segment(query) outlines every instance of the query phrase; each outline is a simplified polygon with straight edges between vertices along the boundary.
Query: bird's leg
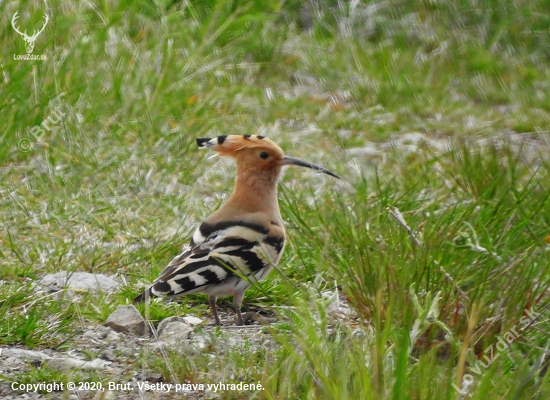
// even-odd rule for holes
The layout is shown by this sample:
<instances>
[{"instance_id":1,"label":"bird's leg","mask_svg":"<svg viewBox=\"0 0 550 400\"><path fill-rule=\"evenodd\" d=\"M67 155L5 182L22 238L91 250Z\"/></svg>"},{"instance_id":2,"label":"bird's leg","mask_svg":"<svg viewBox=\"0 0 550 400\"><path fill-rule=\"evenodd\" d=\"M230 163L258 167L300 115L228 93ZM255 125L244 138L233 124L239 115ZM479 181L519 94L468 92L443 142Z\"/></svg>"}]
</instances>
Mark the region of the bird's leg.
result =
<instances>
[{"instance_id":1,"label":"bird's leg","mask_svg":"<svg viewBox=\"0 0 550 400\"><path fill-rule=\"evenodd\" d=\"M244 324L240 309L242 304L242 301L244 297L244 292L238 292L233 295L233 301L237 317L237 320L236 325L241 326L245 325Z\"/></svg>"},{"instance_id":2,"label":"bird's leg","mask_svg":"<svg viewBox=\"0 0 550 400\"><path fill-rule=\"evenodd\" d=\"M217 325L221 325L221 322L218 315L216 305L216 296L209 296L208 300L212 310L215 320L215 324Z\"/></svg>"}]
</instances>

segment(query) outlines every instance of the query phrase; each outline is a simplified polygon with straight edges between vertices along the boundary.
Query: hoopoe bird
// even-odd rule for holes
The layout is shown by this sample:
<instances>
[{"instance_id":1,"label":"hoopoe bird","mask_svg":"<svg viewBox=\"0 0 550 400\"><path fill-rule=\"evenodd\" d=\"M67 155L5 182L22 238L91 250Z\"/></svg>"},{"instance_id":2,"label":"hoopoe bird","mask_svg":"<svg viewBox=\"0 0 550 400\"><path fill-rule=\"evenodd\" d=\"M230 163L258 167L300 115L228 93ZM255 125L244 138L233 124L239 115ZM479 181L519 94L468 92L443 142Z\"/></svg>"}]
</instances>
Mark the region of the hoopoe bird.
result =
<instances>
[{"instance_id":1,"label":"hoopoe bird","mask_svg":"<svg viewBox=\"0 0 550 400\"><path fill-rule=\"evenodd\" d=\"M284 165L295 165L310 168L338 178L334 173L317 165L294 158L285 156L281 148L272 141L260 135L223 135L216 138L197 138L199 148L212 150L223 156L230 156L236 160L237 171L235 187L229 199L197 228L193 235L189 246L180 254L174 258L147 290L135 299L134 303L145 301L152 297L163 297L172 298L194 293L206 293L216 324L221 325L216 306L216 297L232 295L237 318L237 325L244 325L240 310L245 290L254 283L265 279L281 258L285 243L285 230L279 208L277 194L277 183Z\"/></svg>"}]
</instances>

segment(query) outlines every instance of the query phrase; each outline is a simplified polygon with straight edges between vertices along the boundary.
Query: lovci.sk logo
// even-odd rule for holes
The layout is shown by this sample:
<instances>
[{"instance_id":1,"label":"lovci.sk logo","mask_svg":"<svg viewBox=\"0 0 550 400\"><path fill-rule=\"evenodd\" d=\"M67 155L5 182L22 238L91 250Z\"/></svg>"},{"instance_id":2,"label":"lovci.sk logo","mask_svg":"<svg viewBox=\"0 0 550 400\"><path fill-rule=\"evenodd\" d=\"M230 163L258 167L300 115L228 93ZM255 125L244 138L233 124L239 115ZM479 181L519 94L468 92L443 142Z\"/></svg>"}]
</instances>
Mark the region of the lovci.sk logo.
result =
<instances>
[{"instance_id":1,"label":"lovci.sk logo","mask_svg":"<svg viewBox=\"0 0 550 400\"><path fill-rule=\"evenodd\" d=\"M18 17L18 12L16 12L13 17L11 22L13 28L16 32L20 34L25 42L26 50L27 54L23 55L14 55L14 60L46 60L48 56L44 55L36 55L32 54L34 47L36 41L39 35L45 28L48 22L49 18L47 14L44 15L45 20L41 29L39 30L35 30L31 36L27 35L27 31L21 32L16 25L16 20Z\"/></svg>"}]
</instances>

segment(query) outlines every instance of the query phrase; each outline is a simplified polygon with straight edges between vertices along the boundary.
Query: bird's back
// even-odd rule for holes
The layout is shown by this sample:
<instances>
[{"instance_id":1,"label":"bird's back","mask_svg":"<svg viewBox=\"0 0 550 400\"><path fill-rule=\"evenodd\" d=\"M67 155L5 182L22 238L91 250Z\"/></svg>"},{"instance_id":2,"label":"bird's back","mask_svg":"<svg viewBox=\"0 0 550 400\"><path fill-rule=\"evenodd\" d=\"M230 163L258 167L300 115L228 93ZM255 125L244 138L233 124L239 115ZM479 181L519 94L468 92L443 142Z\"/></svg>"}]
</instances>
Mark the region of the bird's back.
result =
<instances>
[{"instance_id":1,"label":"bird's back","mask_svg":"<svg viewBox=\"0 0 550 400\"><path fill-rule=\"evenodd\" d=\"M253 283L265 278L280 259L285 243L285 232L281 222L266 214L256 213L222 220L218 220L215 213L195 231L190 246L173 259L148 290L134 301L143 301L148 296L162 296L175 297L186 294L197 293L204 293L214 296L223 296L243 291Z\"/></svg>"}]
</instances>

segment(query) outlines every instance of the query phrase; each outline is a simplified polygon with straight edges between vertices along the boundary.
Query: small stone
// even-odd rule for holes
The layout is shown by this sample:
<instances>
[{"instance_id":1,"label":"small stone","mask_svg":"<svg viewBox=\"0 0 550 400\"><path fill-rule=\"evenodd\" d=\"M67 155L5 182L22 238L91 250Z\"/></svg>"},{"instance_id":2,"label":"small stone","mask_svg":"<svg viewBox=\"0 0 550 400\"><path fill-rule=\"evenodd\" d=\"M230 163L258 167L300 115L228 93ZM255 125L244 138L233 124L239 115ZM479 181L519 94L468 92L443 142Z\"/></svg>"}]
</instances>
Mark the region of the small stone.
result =
<instances>
[{"instance_id":1,"label":"small stone","mask_svg":"<svg viewBox=\"0 0 550 400\"><path fill-rule=\"evenodd\" d=\"M90 329L91 330L87 330L82 333L82 337L94 340L96 340L100 338L98 333L96 330Z\"/></svg>"},{"instance_id":2,"label":"small stone","mask_svg":"<svg viewBox=\"0 0 550 400\"><path fill-rule=\"evenodd\" d=\"M102 359L114 362L117 358L114 352L110 349L107 349L102 352L101 357Z\"/></svg>"},{"instance_id":3,"label":"small stone","mask_svg":"<svg viewBox=\"0 0 550 400\"><path fill-rule=\"evenodd\" d=\"M98 337L99 339L103 339L107 338L109 333L113 332L112 329L107 328L109 327L104 327L105 329L98 331Z\"/></svg>"},{"instance_id":4,"label":"small stone","mask_svg":"<svg viewBox=\"0 0 550 400\"><path fill-rule=\"evenodd\" d=\"M242 314L242 316L244 325L253 325L255 321L259 320L258 319L258 315L256 313L252 312L246 312Z\"/></svg>"},{"instance_id":5,"label":"small stone","mask_svg":"<svg viewBox=\"0 0 550 400\"><path fill-rule=\"evenodd\" d=\"M178 321L169 322L163 327L162 331L159 335L159 339L163 341L173 343L186 339L189 335L195 329L186 323Z\"/></svg>"},{"instance_id":6,"label":"small stone","mask_svg":"<svg viewBox=\"0 0 550 400\"><path fill-rule=\"evenodd\" d=\"M9 357L4 360L4 361L6 365L8 365L21 364L25 362L25 361L19 358L13 357Z\"/></svg>"},{"instance_id":7,"label":"small stone","mask_svg":"<svg viewBox=\"0 0 550 400\"><path fill-rule=\"evenodd\" d=\"M184 322L192 326L197 326L202 324L204 322L201 319L193 316L186 316L182 318L183 322Z\"/></svg>"},{"instance_id":8,"label":"small stone","mask_svg":"<svg viewBox=\"0 0 550 400\"><path fill-rule=\"evenodd\" d=\"M162 374L160 373L150 373L146 376L146 380L152 383L157 383L162 382Z\"/></svg>"},{"instance_id":9,"label":"small stone","mask_svg":"<svg viewBox=\"0 0 550 400\"><path fill-rule=\"evenodd\" d=\"M109 316L105 324L107 326L118 332L127 332L139 335L145 335L146 331L146 325L145 321L137 309L132 305L121 305Z\"/></svg>"},{"instance_id":10,"label":"small stone","mask_svg":"<svg viewBox=\"0 0 550 400\"><path fill-rule=\"evenodd\" d=\"M93 399L94 400L115 400L116 398L115 392L107 390L107 391L104 392L100 391L96 392L96 394Z\"/></svg>"},{"instance_id":11,"label":"small stone","mask_svg":"<svg viewBox=\"0 0 550 400\"><path fill-rule=\"evenodd\" d=\"M206 348L208 343L209 339L207 335L203 333L204 334L195 334L191 340L192 344L192 348L196 350L201 350Z\"/></svg>"},{"instance_id":12,"label":"small stone","mask_svg":"<svg viewBox=\"0 0 550 400\"><path fill-rule=\"evenodd\" d=\"M103 326L101 327L105 329L104 333L103 340L108 343L119 342L124 339L123 333L120 333L107 326Z\"/></svg>"}]
</instances>

